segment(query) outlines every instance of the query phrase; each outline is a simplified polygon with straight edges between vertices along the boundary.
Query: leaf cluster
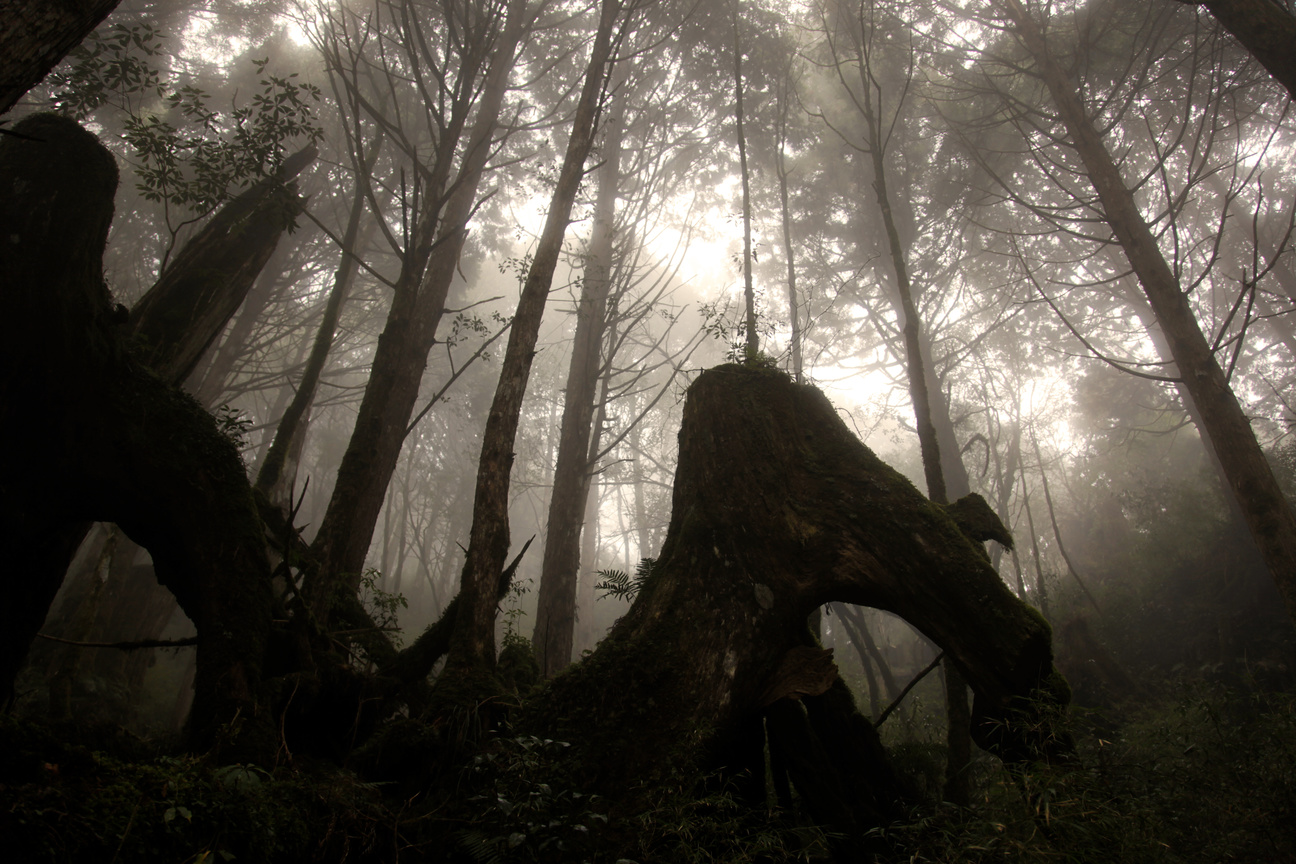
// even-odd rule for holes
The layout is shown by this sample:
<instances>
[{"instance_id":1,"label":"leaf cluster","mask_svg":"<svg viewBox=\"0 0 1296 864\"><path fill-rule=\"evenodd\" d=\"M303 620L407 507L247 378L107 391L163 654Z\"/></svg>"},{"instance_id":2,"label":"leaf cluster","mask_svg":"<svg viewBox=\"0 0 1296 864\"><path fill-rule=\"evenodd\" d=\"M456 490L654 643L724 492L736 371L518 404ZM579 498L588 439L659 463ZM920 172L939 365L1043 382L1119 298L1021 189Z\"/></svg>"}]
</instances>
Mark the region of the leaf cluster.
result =
<instances>
[{"instance_id":1,"label":"leaf cluster","mask_svg":"<svg viewBox=\"0 0 1296 864\"><path fill-rule=\"evenodd\" d=\"M605 569L596 571L601 580L595 584L595 590L603 592L600 599L609 597L632 602L651 575L656 560L652 558L642 558L638 564L633 577L624 571L613 569Z\"/></svg>"},{"instance_id":2,"label":"leaf cluster","mask_svg":"<svg viewBox=\"0 0 1296 864\"><path fill-rule=\"evenodd\" d=\"M195 84L167 81L159 64L165 56L166 35L146 22L132 25L118 24L92 34L71 56L71 64L52 73L51 108L82 123L103 106L112 106L125 114L122 138L132 151L138 189L146 200L185 208L200 214L212 211L235 190L263 178L274 176L283 163L286 143L295 139L316 143L324 135L315 118L315 106L322 94L317 86L300 80L297 73L282 76L269 73L269 58L252 61L259 81L249 100L226 111L214 108L216 96Z\"/></svg>"}]
</instances>

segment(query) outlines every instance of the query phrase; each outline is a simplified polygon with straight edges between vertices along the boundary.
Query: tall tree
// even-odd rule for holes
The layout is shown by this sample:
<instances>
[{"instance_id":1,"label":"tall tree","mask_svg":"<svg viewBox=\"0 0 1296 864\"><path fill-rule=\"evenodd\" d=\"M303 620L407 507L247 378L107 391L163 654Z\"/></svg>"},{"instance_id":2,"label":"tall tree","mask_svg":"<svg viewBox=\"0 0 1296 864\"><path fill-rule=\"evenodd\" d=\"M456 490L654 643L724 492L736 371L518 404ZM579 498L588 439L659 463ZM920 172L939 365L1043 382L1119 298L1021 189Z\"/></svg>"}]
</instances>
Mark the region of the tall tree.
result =
<instances>
[{"instance_id":1,"label":"tall tree","mask_svg":"<svg viewBox=\"0 0 1296 864\"><path fill-rule=\"evenodd\" d=\"M596 391L601 371L601 349L607 321L607 299L613 283L613 236L616 200L621 177L622 109L625 71L617 73L622 87L613 86L610 98L614 101L602 126L604 133L592 227L585 264L564 400L538 596L535 629L532 643L542 676L549 677L564 669L571 659L574 629L576 587L580 564L580 540L590 482L590 441Z\"/></svg>"},{"instance_id":2,"label":"tall tree","mask_svg":"<svg viewBox=\"0 0 1296 864\"><path fill-rule=\"evenodd\" d=\"M308 573L303 586L318 620L325 621L338 594L354 595L362 578L365 559L389 483L405 440L430 350L436 335L478 195L478 188L496 142L500 114L519 44L532 16L525 0L492 3L484 10L464 10L449 0L442 11L453 20L463 13L474 28L450 48L459 48L458 68L421 71L442 83L441 101L424 107L439 126L430 167L421 165L406 215L407 238L400 256L401 270L393 286L392 306L378 344L354 429L341 463L330 502L313 545L320 563ZM342 83L339 88L358 90L369 73L366 63L353 53L366 37L353 33L348 40L331 36L323 43ZM417 14L399 15L396 24L408 63L418 69L425 60L420 40L424 38ZM356 98L380 125L392 123L362 92ZM332 34L348 25L346 10L339 10ZM393 87L401 75L395 67L386 72ZM466 143L459 141L476 107ZM461 162L456 176L452 176L456 157Z\"/></svg>"},{"instance_id":3,"label":"tall tree","mask_svg":"<svg viewBox=\"0 0 1296 864\"><path fill-rule=\"evenodd\" d=\"M508 497L515 439L541 321L577 191L585 172L584 164L593 144L605 84L613 54L614 30L623 13L622 0L602 0L598 23L572 125L572 131L540 238L523 286L501 368L500 377L483 436L474 503L470 544L464 565L452 645L447 661L447 672L495 668L494 626L498 584L510 544ZM623 21L620 32L624 36L628 23Z\"/></svg>"},{"instance_id":4,"label":"tall tree","mask_svg":"<svg viewBox=\"0 0 1296 864\"><path fill-rule=\"evenodd\" d=\"M1202 329L1174 270L1168 265L1158 242L1100 132L1086 108L1084 97L1056 56L1049 39L1048 22L1018 0L999 0L997 6L1032 61L1034 70L1052 99L1067 145L1074 150L1100 203L1102 216L1135 273L1174 358L1179 375L1201 414L1203 431L1213 445L1251 533L1286 604L1290 616L1296 621L1296 516L1285 499L1247 417L1230 386L1229 381Z\"/></svg>"}]
</instances>

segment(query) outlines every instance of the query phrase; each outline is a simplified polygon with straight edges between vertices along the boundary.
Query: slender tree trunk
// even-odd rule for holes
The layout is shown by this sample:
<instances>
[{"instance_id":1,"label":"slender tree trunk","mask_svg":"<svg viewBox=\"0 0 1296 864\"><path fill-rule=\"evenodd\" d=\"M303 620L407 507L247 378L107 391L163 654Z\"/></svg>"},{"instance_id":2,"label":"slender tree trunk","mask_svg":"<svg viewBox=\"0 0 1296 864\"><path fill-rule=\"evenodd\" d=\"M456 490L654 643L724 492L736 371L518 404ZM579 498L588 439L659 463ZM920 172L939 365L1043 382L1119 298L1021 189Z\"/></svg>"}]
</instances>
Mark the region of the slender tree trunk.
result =
<instances>
[{"instance_id":1,"label":"slender tree trunk","mask_svg":"<svg viewBox=\"0 0 1296 864\"><path fill-rule=\"evenodd\" d=\"M1198 323L1195 314L1095 126L1086 113L1078 90L1050 53L1041 25L1027 13L1018 0L1002 0L1002 6L1026 49L1031 54L1102 205L1108 223L1141 284L1169 346L1184 383L1201 413L1203 426L1216 451L1254 539L1285 602L1290 617L1296 622L1296 516L1286 501L1252 429Z\"/></svg>"},{"instance_id":2,"label":"slender tree trunk","mask_svg":"<svg viewBox=\"0 0 1296 864\"><path fill-rule=\"evenodd\" d=\"M1096 599L1074 565L1066 550L1060 531L1040 448L1036 436L1032 433L1032 443L1041 475L1041 481L1050 522L1058 549L1070 573L1095 610L1101 615L1101 610Z\"/></svg>"},{"instance_id":3,"label":"slender tree trunk","mask_svg":"<svg viewBox=\"0 0 1296 864\"><path fill-rule=\"evenodd\" d=\"M1021 474L1022 498L1027 517L1028 529L1031 536L1032 550L1036 573L1036 589L1038 596L1037 606L1047 621L1051 619L1049 610L1045 578L1038 542L1038 536L1035 528L1026 485L1025 470Z\"/></svg>"},{"instance_id":4,"label":"slender tree trunk","mask_svg":"<svg viewBox=\"0 0 1296 864\"><path fill-rule=\"evenodd\" d=\"M230 377L239 360L244 356L249 338L263 314L282 288L282 282L293 250L290 244L278 244L231 322L225 330L224 338L213 343L214 349L200 359L193 372L186 381L185 386L204 406L211 409L221 404L221 399L227 391Z\"/></svg>"},{"instance_id":5,"label":"slender tree trunk","mask_svg":"<svg viewBox=\"0 0 1296 864\"><path fill-rule=\"evenodd\" d=\"M365 206L363 183L357 179L350 212L341 243L341 258L307 362L291 402L280 419L268 452L257 475L255 486L277 505L283 507L296 480L296 463L304 440L309 411L334 340L340 315L359 267L358 248L370 231L361 232L361 227ZM380 149L374 145L364 167L371 169Z\"/></svg>"},{"instance_id":6,"label":"slender tree trunk","mask_svg":"<svg viewBox=\"0 0 1296 864\"><path fill-rule=\"evenodd\" d=\"M742 68L742 48L740 34L740 0L732 0L736 135L739 155L742 195L744 299L745 303L746 354L749 361L754 359L759 351L752 270L751 206L746 137L744 125L744 86Z\"/></svg>"},{"instance_id":7,"label":"slender tree trunk","mask_svg":"<svg viewBox=\"0 0 1296 864\"><path fill-rule=\"evenodd\" d=\"M776 171L779 181L780 209L787 270L787 292L791 333L791 352L793 376L798 383L802 383L803 367L799 306L796 279L795 251L792 236L792 217L789 201L788 181L790 173L786 166L783 149L786 138L791 84L790 80L785 79L781 92L780 111L778 122L778 139L775 146Z\"/></svg>"},{"instance_id":8,"label":"slender tree trunk","mask_svg":"<svg viewBox=\"0 0 1296 864\"><path fill-rule=\"evenodd\" d=\"M578 574L580 570L580 538L589 484L589 447L595 397L600 375L601 348L607 323L607 301L612 285L613 230L616 198L620 179L621 122L619 106L606 123L592 231L577 314L573 348L567 380L537 604L536 623L532 643L541 674L546 678L555 675L571 662Z\"/></svg>"},{"instance_id":9,"label":"slender tree trunk","mask_svg":"<svg viewBox=\"0 0 1296 864\"><path fill-rule=\"evenodd\" d=\"M413 414L427 361L464 242L480 184L493 143L515 53L526 24L526 0L510 0L504 29L494 48L459 174L438 221L438 195L427 194L428 209L419 220L420 229L397 283L387 323L379 339L369 379L349 444L339 467L334 490L313 545L321 564L305 577L303 589L318 621L326 622L336 596L357 591L376 523ZM453 151L467 118L468 105L462 105L440 143ZM446 173L431 184L434 190L446 189L451 158L448 154L437 160Z\"/></svg>"},{"instance_id":10,"label":"slender tree trunk","mask_svg":"<svg viewBox=\"0 0 1296 864\"><path fill-rule=\"evenodd\" d=\"M869 720L875 724L882 710L878 683L871 658L866 649L861 629L843 614L844 604L835 604L841 628L845 633L847 640L854 649L866 678L870 707Z\"/></svg>"},{"instance_id":11,"label":"slender tree trunk","mask_svg":"<svg viewBox=\"0 0 1296 864\"><path fill-rule=\"evenodd\" d=\"M867 125L868 147L872 161L875 197L883 221L895 283L895 297L898 302L906 353L908 378L929 498L939 504L949 504L945 464L949 465L958 485L959 498L968 493L968 481L957 446L941 445L932 405L935 400L940 406L949 438L953 439L953 430L943 398L938 389L929 388L928 371L933 368L929 358L924 358L921 324L907 266L906 255L895 220L886 180L885 143L877 111L880 107L880 95L875 105L875 86L865 50L860 46L860 73L863 92L862 112ZM951 660L946 662L943 676L947 712L947 762L945 798L960 806L968 806L969 800L967 769L971 758L970 715L966 684L955 664ZM947 458L942 458L943 449L949 451ZM861 39L866 40L869 34L861 33Z\"/></svg>"},{"instance_id":12,"label":"slender tree trunk","mask_svg":"<svg viewBox=\"0 0 1296 864\"><path fill-rule=\"evenodd\" d=\"M541 321L573 205L597 127L599 105L612 49L612 31L621 7L619 0L603 0L598 27L573 123L572 132L545 223L521 295L502 363L500 377L484 433L475 494L471 538L461 582L460 605L446 671L495 668L494 622L496 607L496 588L509 548L508 494L515 439Z\"/></svg>"}]
</instances>

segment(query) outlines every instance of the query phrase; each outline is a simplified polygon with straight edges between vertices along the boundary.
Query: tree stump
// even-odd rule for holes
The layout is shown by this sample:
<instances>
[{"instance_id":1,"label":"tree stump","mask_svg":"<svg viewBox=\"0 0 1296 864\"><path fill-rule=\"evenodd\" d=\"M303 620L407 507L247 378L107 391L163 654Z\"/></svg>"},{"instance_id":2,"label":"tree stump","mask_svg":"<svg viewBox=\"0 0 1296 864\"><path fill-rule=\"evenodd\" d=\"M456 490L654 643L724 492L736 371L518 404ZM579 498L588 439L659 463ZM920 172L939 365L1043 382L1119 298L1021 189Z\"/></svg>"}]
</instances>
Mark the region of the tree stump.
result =
<instances>
[{"instance_id":1,"label":"tree stump","mask_svg":"<svg viewBox=\"0 0 1296 864\"><path fill-rule=\"evenodd\" d=\"M682 771L751 764L764 788L764 756L751 753L752 727L767 717L773 751L812 752L803 739L813 731L825 753L791 778L813 806L813 783L839 789L825 800L829 811L843 795L852 814L824 813L825 819L859 834L885 802L874 793L890 782L871 726L855 710L840 680L830 685L823 657L808 649L807 614L825 602L840 601L885 609L903 617L948 652L976 694L972 730L978 744L1008 759L1033 758L1049 748L1052 735L1041 714L1069 699L1066 682L1054 671L1049 627L1042 617L1007 591L981 546L961 530L947 510L930 502L854 437L821 392L774 371L729 365L704 372L689 389L684 411L671 521L661 553L633 606L592 655L551 682L524 710L522 727L570 742L576 779L613 799ZM875 789L847 789L860 771L870 773ZM784 740L775 748L775 726Z\"/></svg>"},{"instance_id":2,"label":"tree stump","mask_svg":"<svg viewBox=\"0 0 1296 864\"><path fill-rule=\"evenodd\" d=\"M12 694L12 679L64 576L67 543L84 533L90 520L115 522L152 555L158 581L169 589L197 628L199 641L192 728L198 747L237 727L264 735L244 735L243 758L274 754L273 726L259 702L261 669L270 622L271 586L264 531L237 449L196 401L140 365L127 344L124 309L114 310L102 274L102 256L112 215L117 172L113 158L92 135L65 118L46 114L25 118L0 144L0 325L0 543L10 553L3 576L4 602L0 605L0 684Z\"/></svg>"}]
</instances>

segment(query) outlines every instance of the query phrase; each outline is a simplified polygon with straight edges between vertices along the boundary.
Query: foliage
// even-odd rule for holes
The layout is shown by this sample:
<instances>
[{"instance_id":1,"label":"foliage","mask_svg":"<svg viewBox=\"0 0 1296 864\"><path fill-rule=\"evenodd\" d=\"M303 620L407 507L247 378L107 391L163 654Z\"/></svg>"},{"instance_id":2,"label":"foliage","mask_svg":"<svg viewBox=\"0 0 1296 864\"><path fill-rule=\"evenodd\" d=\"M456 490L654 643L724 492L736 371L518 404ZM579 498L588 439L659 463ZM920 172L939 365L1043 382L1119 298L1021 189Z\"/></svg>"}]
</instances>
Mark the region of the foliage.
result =
<instances>
[{"instance_id":1,"label":"foliage","mask_svg":"<svg viewBox=\"0 0 1296 864\"><path fill-rule=\"evenodd\" d=\"M146 24L118 25L92 35L71 56L71 67L52 73L53 92L50 98L53 109L82 123L103 106L112 106L125 113L123 139L132 151L139 191L148 200L182 208L201 215L216 209L235 190L262 178L273 177L283 163L286 143L296 138L317 143L324 134L316 122L314 105L322 95L315 85L299 81L297 73L281 76L268 73L269 58L252 61L259 81L250 101L225 113L213 108L214 95L191 83L165 82L157 64L164 56L165 34Z\"/></svg>"},{"instance_id":2,"label":"foliage","mask_svg":"<svg viewBox=\"0 0 1296 864\"><path fill-rule=\"evenodd\" d=\"M679 862L685 864L736 864L773 861L784 862L824 860L827 852L826 835L817 828L787 824L763 810L754 811L735 797L728 788L700 794L690 785L668 785L656 791L649 808L634 818L634 838L629 849L624 850L627 862Z\"/></svg>"},{"instance_id":3,"label":"foliage","mask_svg":"<svg viewBox=\"0 0 1296 864\"><path fill-rule=\"evenodd\" d=\"M1166 862L1291 860L1296 848L1288 827L1296 813L1296 701L1291 694L1244 694L1200 682L1181 682L1174 697L1140 709L1123 728L1112 729L1109 718L1076 715L1077 726L1085 730L1073 759L1055 764L1007 768L990 759L976 763L976 804L967 810L943 808L916 814L912 822L886 830L905 861L993 862L1074 861Z\"/></svg>"},{"instance_id":4,"label":"foliage","mask_svg":"<svg viewBox=\"0 0 1296 864\"><path fill-rule=\"evenodd\" d=\"M589 847L591 833L608 822L608 816L598 810L599 798L560 786L562 756L569 743L530 736L500 739L473 759L472 774L481 791L467 800L478 806L473 826L457 834L460 846L481 864L508 861L556 861L581 860L576 855Z\"/></svg>"},{"instance_id":5,"label":"foliage","mask_svg":"<svg viewBox=\"0 0 1296 864\"><path fill-rule=\"evenodd\" d=\"M594 585L595 590L604 592L600 598L612 597L632 602L652 573L655 558L643 558L638 563L633 577L623 571L615 569L605 569L596 571L601 580Z\"/></svg>"},{"instance_id":6,"label":"foliage","mask_svg":"<svg viewBox=\"0 0 1296 864\"><path fill-rule=\"evenodd\" d=\"M135 101L149 97L161 98L165 92L155 60L164 54L164 34L146 22L134 25L118 24L92 32L70 55L71 65L53 70L47 79L52 88L50 99L52 110L81 122L105 104L112 104L128 113L133 113Z\"/></svg>"},{"instance_id":7,"label":"foliage","mask_svg":"<svg viewBox=\"0 0 1296 864\"><path fill-rule=\"evenodd\" d=\"M275 175L284 160L285 142L300 136L316 142L323 133L314 123L312 104L321 95L314 85L295 81L297 72L284 77L266 74L267 59L254 61L260 80L260 90L253 95L251 104L235 108L225 116L211 107L212 95L197 86L185 84L164 98L166 107L185 122L185 129L156 114L132 114L126 121L124 137L136 156L137 187L147 200L181 206L200 213L214 209L229 195L229 190L261 178Z\"/></svg>"},{"instance_id":8,"label":"foliage","mask_svg":"<svg viewBox=\"0 0 1296 864\"><path fill-rule=\"evenodd\" d=\"M390 840L390 827L379 830L385 817L374 788L345 774L307 775L283 769L271 773L250 765L217 766L201 756L147 758L132 762L84 746L66 743L42 728L5 714L0 722L0 835L5 838L7 860L60 862L103 861L205 861L282 862L343 860L349 850L379 849Z\"/></svg>"},{"instance_id":9,"label":"foliage","mask_svg":"<svg viewBox=\"0 0 1296 864\"><path fill-rule=\"evenodd\" d=\"M513 645L522 644L529 645L529 640L521 634L521 621L527 614L521 607L521 600L530 590L530 585L514 581L509 587L508 594L508 605L503 612L504 630L500 645L505 648Z\"/></svg>"},{"instance_id":10,"label":"foliage","mask_svg":"<svg viewBox=\"0 0 1296 864\"><path fill-rule=\"evenodd\" d=\"M777 368L778 360L758 351L755 355L750 355L746 340L746 317L732 309L728 297L700 306L703 330L706 335L727 345L725 360L731 363L743 363L768 368ZM775 325L762 310L758 310L757 321L758 333L767 344L775 333Z\"/></svg>"},{"instance_id":11,"label":"foliage","mask_svg":"<svg viewBox=\"0 0 1296 864\"><path fill-rule=\"evenodd\" d=\"M360 595L362 603L377 626L385 630L396 630L399 626L399 610L408 609L408 600L402 593L385 591L382 587L384 575L375 568L367 568L361 578Z\"/></svg>"},{"instance_id":12,"label":"foliage","mask_svg":"<svg viewBox=\"0 0 1296 864\"><path fill-rule=\"evenodd\" d=\"M247 435L255 425L242 410L233 407L226 403L217 407L214 413L218 429L241 452L247 448Z\"/></svg>"}]
</instances>

